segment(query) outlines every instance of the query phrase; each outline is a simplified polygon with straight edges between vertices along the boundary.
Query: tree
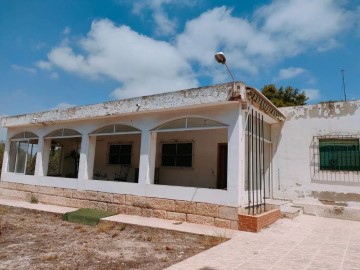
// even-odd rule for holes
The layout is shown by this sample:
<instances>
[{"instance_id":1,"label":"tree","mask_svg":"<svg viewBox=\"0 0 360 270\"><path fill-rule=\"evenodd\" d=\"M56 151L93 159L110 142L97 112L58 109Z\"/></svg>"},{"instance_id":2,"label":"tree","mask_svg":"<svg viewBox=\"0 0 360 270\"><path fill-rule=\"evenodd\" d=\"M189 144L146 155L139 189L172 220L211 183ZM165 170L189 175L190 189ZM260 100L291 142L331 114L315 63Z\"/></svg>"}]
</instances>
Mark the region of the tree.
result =
<instances>
[{"instance_id":1,"label":"tree","mask_svg":"<svg viewBox=\"0 0 360 270\"><path fill-rule=\"evenodd\" d=\"M1 140L0 142L0 176L1 174L2 169L3 157L5 145Z\"/></svg>"},{"instance_id":2,"label":"tree","mask_svg":"<svg viewBox=\"0 0 360 270\"><path fill-rule=\"evenodd\" d=\"M261 92L276 106L279 107L296 106L305 105L308 98L305 94L305 92L298 93L300 91L296 88L292 88L291 86L287 86L284 91L284 88L281 86L278 90L275 85L275 84L264 85Z\"/></svg>"}]
</instances>

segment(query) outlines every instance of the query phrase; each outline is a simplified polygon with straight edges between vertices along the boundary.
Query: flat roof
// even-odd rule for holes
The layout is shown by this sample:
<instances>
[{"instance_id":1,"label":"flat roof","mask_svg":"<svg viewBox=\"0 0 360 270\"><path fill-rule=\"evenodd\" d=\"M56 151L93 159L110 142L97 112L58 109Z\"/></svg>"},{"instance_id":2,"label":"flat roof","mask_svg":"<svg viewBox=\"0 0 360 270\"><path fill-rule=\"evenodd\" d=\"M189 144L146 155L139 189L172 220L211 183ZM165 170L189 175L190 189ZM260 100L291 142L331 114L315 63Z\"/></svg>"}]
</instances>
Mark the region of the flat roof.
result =
<instances>
[{"instance_id":1,"label":"flat roof","mask_svg":"<svg viewBox=\"0 0 360 270\"><path fill-rule=\"evenodd\" d=\"M251 100L259 105L264 104L268 106L257 106L271 117L279 121L285 118L283 114L268 100L257 89L248 87L242 82L232 82L221 84L183 90L133 98L111 101L90 105L80 106L59 110L52 110L41 112L12 116L3 117L0 124L5 127L23 126L40 123L66 122L94 118L101 118L109 116L116 116L134 114L173 109L179 109L187 107L210 105L215 105L228 102ZM251 92L256 94L256 99L245 92L252 88ZM272 110L264 110L269 107Z\"/></svg>"}]
</instances>

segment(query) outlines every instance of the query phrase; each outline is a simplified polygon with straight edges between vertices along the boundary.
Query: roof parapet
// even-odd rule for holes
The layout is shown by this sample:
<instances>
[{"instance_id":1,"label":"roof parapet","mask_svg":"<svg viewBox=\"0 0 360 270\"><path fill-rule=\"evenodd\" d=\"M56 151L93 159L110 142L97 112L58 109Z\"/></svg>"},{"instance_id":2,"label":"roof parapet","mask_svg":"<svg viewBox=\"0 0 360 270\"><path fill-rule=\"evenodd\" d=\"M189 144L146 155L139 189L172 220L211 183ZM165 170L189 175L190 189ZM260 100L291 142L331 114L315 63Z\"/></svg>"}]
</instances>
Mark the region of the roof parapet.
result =
<instances>
[{"instance_id":1,"label":"roof parapet","mask_svg":"<svg viewBox=\"0 0 360 270\"><path fill-rule=\"evenodd\" d=\"M257 89L252 87L246 86L246 93L247 99L251 102L255 102L257 107L264 112L268 114L274 119L278 120L279 121L285 121L286 119L285 115L269 100L258 90Z\"/></svg>"}]
</instances>

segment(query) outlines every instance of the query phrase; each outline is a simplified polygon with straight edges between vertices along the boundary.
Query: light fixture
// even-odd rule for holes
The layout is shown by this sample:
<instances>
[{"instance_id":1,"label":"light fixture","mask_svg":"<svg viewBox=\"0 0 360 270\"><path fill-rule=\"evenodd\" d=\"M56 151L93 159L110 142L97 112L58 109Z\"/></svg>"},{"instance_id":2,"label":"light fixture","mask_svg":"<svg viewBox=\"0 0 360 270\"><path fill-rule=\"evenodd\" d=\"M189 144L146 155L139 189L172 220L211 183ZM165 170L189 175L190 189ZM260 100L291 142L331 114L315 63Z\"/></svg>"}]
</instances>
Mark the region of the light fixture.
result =
<instances>
[{"instance_id":1,"label":"light fixture","mask_svg":"<svg viewBox=\"0 0 360 270\"><path fill-rule=\"evenodd\" d=\"M235 93L235 80L232 73L229 68L227 64L226 63L226 58L223 52L218 52L215 54L215 58L217 62L225 65L233 81L233 90Z\"/></svg>"}]
</instances>

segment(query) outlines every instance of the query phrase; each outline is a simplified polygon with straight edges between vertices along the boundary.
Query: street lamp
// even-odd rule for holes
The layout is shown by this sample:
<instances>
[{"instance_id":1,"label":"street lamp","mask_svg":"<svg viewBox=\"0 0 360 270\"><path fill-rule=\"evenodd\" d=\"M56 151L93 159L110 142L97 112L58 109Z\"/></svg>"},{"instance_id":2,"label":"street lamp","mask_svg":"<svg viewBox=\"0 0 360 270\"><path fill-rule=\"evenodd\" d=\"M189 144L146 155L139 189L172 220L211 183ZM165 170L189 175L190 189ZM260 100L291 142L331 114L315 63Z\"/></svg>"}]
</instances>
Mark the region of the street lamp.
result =
<instances>
[{"instance_id":1,"label":"street lamp","mask_svg":"<svg viewBox=\"0 0 360 270\"><path fill-rule=\"evenodd\" d=\"M233 90L235 93L235 80L232 73L229 68L227 64L226 63L226 58L223 52L218 52L215 54L215 58L217 62L225 65L233 81Z\"/></svg>"}]
</instances>

